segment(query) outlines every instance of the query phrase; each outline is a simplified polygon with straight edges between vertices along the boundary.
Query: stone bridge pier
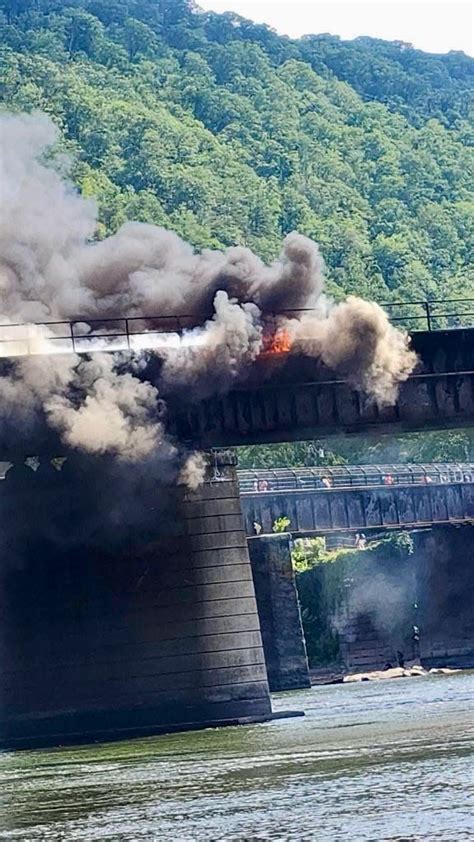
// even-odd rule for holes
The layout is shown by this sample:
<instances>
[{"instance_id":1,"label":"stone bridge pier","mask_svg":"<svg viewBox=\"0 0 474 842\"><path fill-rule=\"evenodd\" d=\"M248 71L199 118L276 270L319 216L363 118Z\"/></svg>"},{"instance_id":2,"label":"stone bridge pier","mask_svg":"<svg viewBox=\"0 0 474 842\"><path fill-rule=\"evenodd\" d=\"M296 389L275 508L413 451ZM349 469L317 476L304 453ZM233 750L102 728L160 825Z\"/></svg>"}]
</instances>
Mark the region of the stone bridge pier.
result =
<instances>
[{"instance_id":1,"label":"stone bridge pier","mask_svg":"<svg viewBox=\"0 0 474 842\"><path fill-rule=\"evenodd\" d=\"M272 717L266 669L233 455L222 452L209 467L204 484L195 491L160 486L154 478L126 473L116 463L72 456L60 472L47 464L35 472L25 466L12 468L0 488L3 517L0 561L0 748L17 748L111 740L204 726L266 720Z\"/></svg>"},{"instance_id":2,"label":"stone bridge pier","mask_svg":"<svg viewBox=\"0 0 474 842\"><path fill-rule=\"evenodd\" d=\"M416 535L415 548L417 559L417 585L419 605L420 647L420 656L423 664L428 667L441 665L472 669L474 665L474 527L470 525L444 527L437 527L430 531Z\"/></svg>"},{"instance_id":3,"label":"stone bridge pier","mask_svg":"<svg viewBox=\"0 0 474 842\"><path fill-rule=\"evenodd\" d=\"M311 684L299 603L291 556L289 535L274 535L249 540L249 548L255 587L270 689L275 692L309 688Z\"/></svg>"}]
</instances>

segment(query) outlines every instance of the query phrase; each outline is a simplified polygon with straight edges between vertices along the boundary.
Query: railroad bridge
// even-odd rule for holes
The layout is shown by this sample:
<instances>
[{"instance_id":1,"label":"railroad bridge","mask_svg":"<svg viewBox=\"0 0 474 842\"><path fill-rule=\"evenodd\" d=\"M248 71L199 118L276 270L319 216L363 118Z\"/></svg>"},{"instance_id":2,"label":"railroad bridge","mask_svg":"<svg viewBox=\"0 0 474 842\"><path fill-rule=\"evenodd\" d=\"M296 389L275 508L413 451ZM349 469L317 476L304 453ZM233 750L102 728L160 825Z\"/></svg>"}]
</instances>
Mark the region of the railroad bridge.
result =
<instances>
[{"instance_id":1,"label":"railroad bridge","mask_svg":"<svg viewBox=\"0 0 474 842\"><path fill-rule=\"evenodd\" d=\"M236 447L242 445L304 440L346 433L388 433L423 430L428 428L449 429L474 424L474 327L460 327L455 329L417 330L411 334L411 344L418 357L417 367L400 389L397 404L380 409L315 359L291 353L264 354L253 363L245 378L227 393L214 395L203 400L193 398L192 389L169 394L160 386L168 407L167 428L181 441L203 449ZM55 351L91 354L97 351L136 351L145 348L147 340L158 348L160 337L165 345L174 321L142 319L104 320L100 328L85 335L75 335L75 323L56 323L44 326L58 333L41 346ZM159 356L151 356L142 373L143 378L159 386L160 368ZM0 348L17 348L17 354L31 352L27 336L14 341L2 339L2 329L0 325ZM140 332L148 322L152 327L148 333ZM25 326L11 326L8 335L13 328L25 331ZM177 319L176 324L184 328L188 324Z\"/></svg>"},{"instance_id":2,"label":"railroad bridge","mask_svg":"<svg viewBox=\"0 0 474 842\"><path fill-rule=\"evenodd\" d=\"M272 713L259 619L240 501L235 457L225 449L210 456L205 480L197 491L167 488L153 472L124 471L114 461L70 454L64 466L41 458L37 470L20 462L8 472L0 490L4 529L0 565L0 746L12 748L130 737L180 729L271 719ZM170 426L181 438L203 448L235 446L252 442L288 441L334 433L372 429L377 433L434 426L446 428L474 423L473 329L415 333L412 341L420 357L420 368L403 387L397 407L378 411L330 373L319 370L314 361L295 357L274 363L258 362L249 382L225 396L184 408L170 401ZM16 450L30 456L36 447L18 432Z\"/></svg>"},{"instance_id":3,"label":"railroad bridge","mask_svg":"<svg viewBox=\"0 0 474 842\"><path fill-rule=\"evenodd\" d=\"M418 355L419 363L415 371L401 387L396 405L379 409L313 360L291 354L275 361L267 358L257 360L247 381L224 396L215 396L195 404L172 405L172 428L182 440L189 440L203 447L231 447L240 445L303 440L339 434L372 432L377 435L434 428L445 429L472 425L474 421L474 328L463 328L458 330L420 331L412 334L412 346Z\"/></svg>"}]
</instances>

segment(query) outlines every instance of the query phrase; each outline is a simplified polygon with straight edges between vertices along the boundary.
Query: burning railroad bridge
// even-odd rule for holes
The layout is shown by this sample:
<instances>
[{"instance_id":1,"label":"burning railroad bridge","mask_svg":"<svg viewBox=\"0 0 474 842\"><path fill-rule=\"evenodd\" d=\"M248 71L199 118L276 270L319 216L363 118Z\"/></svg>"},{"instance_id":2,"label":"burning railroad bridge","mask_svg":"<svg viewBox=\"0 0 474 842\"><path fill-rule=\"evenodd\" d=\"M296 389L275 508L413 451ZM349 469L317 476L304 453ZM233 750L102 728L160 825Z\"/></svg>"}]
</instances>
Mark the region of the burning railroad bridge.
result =
<instances>
[{"instance_id":1,"label":"burning railroad bridge","mask_svg":"<svg viewBox=\"0 0 474 842\"><path fill-rule=\"evenodd\" d=\"M1 458L11 466L0 486L3 518L0 569L0 745L18 747L124 737L174 729L272 718L267 676L233 455L227 449L244 443L292 440L343 431L411 429L465 425L474 422L473 332L467 329L415 333L412 350L381 307L353 296L331 307L324 295L324 262L316 243L294 231L284 238L279 257L268 265L245 247L199 252L173 232L153 225L127 222L111 236L99 241L94 205L61 179L65 162L56 158L58 131L46 114L5 114L0 117L0 165L5 186L0 235L0 382ZM432 303L420 308L429 328L453 324L452 312L435 316ZM408 308L412 326L421 327L415 308ZM184 308L191 317L170 317Z\"/></svg>"},{"instance_id":2,"label":"burning railroad bridge","mask_svg":"<svg viewBox=\"0 0 474 842\"><path fill-rule=\"evenodd\" d=\"M213 725L269 720L272 716L264 654L232 447L249 442L285 441L344 431L412 429L466 425L474 423L474 330L414 333L413 346L419 357L418 367L401 388L397 404L382 410L366 402L339 376L302 355L267 355L259 357L245 383L220 395L186 398L179 392L169 394L166 427L176 439L208 454L189 459L180 485L165 459L124 462L107 455L89 455L58 441L45 425L24 431L13 422L5 439L4 461L11 464L0 487L2 510L0 657L0 745L13 748L112 739ZM154 361L140 376L152 382Z\"/></svg>"}]
</instances>

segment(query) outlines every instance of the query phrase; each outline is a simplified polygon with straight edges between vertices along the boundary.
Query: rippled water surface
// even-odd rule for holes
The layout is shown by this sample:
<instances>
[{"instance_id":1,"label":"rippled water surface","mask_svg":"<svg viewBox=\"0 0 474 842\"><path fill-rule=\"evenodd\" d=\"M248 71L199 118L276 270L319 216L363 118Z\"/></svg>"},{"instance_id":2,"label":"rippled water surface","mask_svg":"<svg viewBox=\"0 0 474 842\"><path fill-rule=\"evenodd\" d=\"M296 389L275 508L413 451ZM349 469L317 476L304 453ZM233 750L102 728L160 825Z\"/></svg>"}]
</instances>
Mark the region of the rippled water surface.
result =
<instances>
[{"instance_id":1,"label":"rippled water surface","mask_svg":"<svg viewBox=\"0 0 474 842\"><path fill-rule=\"evenodd\" d=\"M368 840L474 840L474 715L474 673L452 675L318 688L306 692L282 695L274 700L275 709L304 708L307 717L259 725L160 737L119 744L14 754L0 754L0 838L10 840L170 840L184 842L195 840Z\"/></svg>"}]
</instances>

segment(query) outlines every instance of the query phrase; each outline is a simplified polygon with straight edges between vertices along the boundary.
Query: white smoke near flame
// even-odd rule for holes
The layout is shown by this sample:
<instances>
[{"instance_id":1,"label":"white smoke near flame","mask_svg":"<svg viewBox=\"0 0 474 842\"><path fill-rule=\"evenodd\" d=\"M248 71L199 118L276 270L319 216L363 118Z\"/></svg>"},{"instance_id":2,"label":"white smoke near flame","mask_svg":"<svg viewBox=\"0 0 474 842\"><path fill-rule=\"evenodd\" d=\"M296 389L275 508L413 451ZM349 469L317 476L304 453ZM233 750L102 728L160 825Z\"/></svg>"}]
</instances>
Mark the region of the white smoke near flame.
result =
<instances>
[{"instance_id":1,"label":"white smoke near flame","mask_svg":"<svg viewBox=\"0 0 474 842\"><path fill-rule=\"evenodd\" d=\"M320 358L329 368L337 372L356 388L373 397L380 407L395 403L400 383L407 379L416 364L415 354L409 350L408 336L391 325L381 307L373 302L368 302L350 295L347 300L331 308L323 320L316 314L304 314L300 320L292 320L287 325L292 341L292 351Z\"/></svg>"},{"instance_id":2,"label":"white smoke near flame","mask_svg":"<svg viewBox=\"0 0 474 842\"><path fill-rule=\"evenodd\" d=\"M261 314L257 306L251 303L240 304L234 299L230 299L225 291L217 291L214 301L214 316L201 328L196 328L187 335L188 344L169 349L163 349L161 353L165 361L162 373L163 382L175 388L194 383L194 394L201 398L227 390L235 380L243 376L244 372L257 358L262 350L263 338L263 330L260 320Z\"/></svg>"},{"instance_id":3,"label":"white smoke near flame","mask_svg":"<svg viewBox=\"0 0 474 842\"><path fill-rule=\"evenodd\" d=\"M408 377L416 362L404 335L392 327L380 307L353 297L329 310L323 296L324 264L316 243L294 232L285 238L280 258L268 267L246 247L197 253L174 233L152 225L129 222L104 241L95 243L96 204L79 196L64 176L67 161L53 151L59 135L51 120L43 115L4 115L0 118L0 356L9 358L8 370L0 379L1 413L27 420L42 414L68 445L94 454L112 453L129 460L141 460L161 449L168 455L175 451L167 439L158 389L140 377L144 354L155 353L163 361L161 376L167 390L186 387L194 399L229 389L236 380L244 378L264 346L264 329L270 312L287 312L277 320L292 336L291 351L318 358L382 404L395 401L399 384ZM179 331L171 317L179 313L190 317L190 330ZM125 317L141 328L130 333ZM68 321L73 321L72 336L65 333L65 325ZM313 308L313 313L297 314L288 311Z\"/></svg>"},{"instance_id":4,"label":"white smoke near flame","mask_svg":"<svg viewBox=\"0 0 474 842\"><path fill-rule=\"evenodd\" d=\"M183 465L178 478L178 483L187 487L189 490L194 491L202 485L205 480L208 464L205 455L199 452L194 452L188 456Z\"/></svg>"}]
</instances>

